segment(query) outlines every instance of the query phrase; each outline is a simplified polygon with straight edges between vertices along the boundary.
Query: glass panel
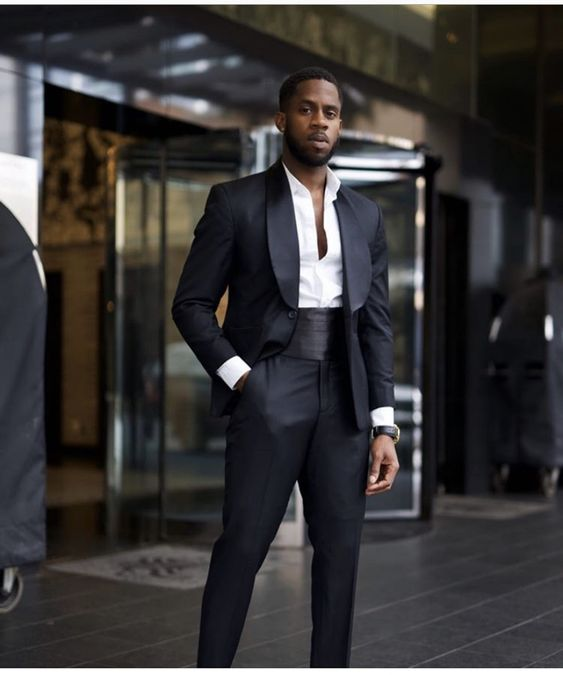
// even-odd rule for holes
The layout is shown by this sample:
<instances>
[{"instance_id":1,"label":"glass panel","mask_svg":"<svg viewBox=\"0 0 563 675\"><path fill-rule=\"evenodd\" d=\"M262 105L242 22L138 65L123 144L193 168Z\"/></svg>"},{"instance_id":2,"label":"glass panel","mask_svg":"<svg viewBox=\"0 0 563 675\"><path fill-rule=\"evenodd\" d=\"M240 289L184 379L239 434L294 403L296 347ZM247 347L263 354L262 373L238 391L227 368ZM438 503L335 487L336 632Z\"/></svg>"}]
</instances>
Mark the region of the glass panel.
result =
<instances>
[{"instance_id":1,"label":"glass panel","mask_svg":"<svg viewBox=\"0 0 563 675\"><path fill-rule=\"evenodd\" d=\"M381 141L375 142L345 134L340 143L339 152L332 160L333 168L345 184L377 202L382 209L388 247L390 300L394 337L395 355L394 370L395 374L396 422L401 428L401 440L397 448L401 468L392 491L368 498L367 517L411 517L420 515L422 450L422 385L421 376L422 354L423 282L424 202L425 198L424 157L416 151L407 147L393 147Z\"/></svg>"},{"instance_id":2,"label":"glass panel","mask_svg":"<svg viewBox=\"0 0 563 675\"><path fill-rule=\"evenodd\" d=\"M158 468L160 423L159 410L160 344L159 333L160 301L161 189L158 172L158 163L147 161L133 150L126 147L119 152L116 163L115 210L115 334L114 385L115 389L113 427L114 451L109 463L110 494L118 499L120 507L133 507L138 511L155 513L158 505Z\"/></svg>"},{"instance_id":3,"label":"glass panel","mask_svg":"<svg viewBox=\"0 0 563 675\"><path fill-rule=\"evenodd\" d=\"M160 492L162 487L167 517L216 519L221 513L223 486L224 420L209 417L210 384L208 375L185 343L172 320L170 309L182 267L212 184L234 178L233 170L220 167L234 166L233 156L241 157L236 134L218 136L220 151L215 157L211 142L205 142L206 154L191 164L211 163L209 169L196 171L178 157L187 150L184 142L166 153L160 145L131 146L120 151L116 163L115 224L115 378L115 409L113 413L113 443L109 481L114 500L114 517L147 516L154 525L160 512ZM166 258L163 266L161 256L164 221L161 206L163 193L166 197ZM159 474L159 459L163 433L166 473ZM217 310L219 324L223 321L227 298L226 293ZM193 138L190 148L201 151L201 139ZM162 407L161 374L165 369L164 403ZM161 186L161 169L165 167L165 182ZM164 321L164 345L161 336L162 316ZM162 274L166 277L162 300Z\"/></svg>"},{"instance_id":4,"label":"glass panel","mask_svg":"<svg viewBox=\"0 0 563 675\"><path fill-rule=\"evenodd\" d=\"M210 378L182 337L172 319L171 314L166 312L166 405L165 409L166 459L166 518L174 520L216 520L220 518L223 498L225 436L226 419L209 416L210 396ZM193 238L193 231L202 214L211 185L233 178L233 174L224 172L179 170L168 167L167 182L167 249L166 272L166 307L171 306L183 265ZM221 299L217 312L218 323L222 324L227 304L228 292Z\"/></svg>"},{"instance_id":5,"label":"glass panel","mask_svg":"<svg viewBox=\"0 0 563 675\"><path fill-rule=\"evenodd\" d=\"M390 302L394 334L395 356L395 393L396 399L395 418L401 429L401 440L397 447L397 451L401 468L392 491L368 498L367 511L389 511L418 509L414 492L413 460L416 446L414 435L421 402L418 367L420 331L419 324L420 316L415 306L416 258L416 230L415 226L416 200L415 176L397 173L395 178L375 183L354 186L356 190L377 201L383 211L389 254L389 274Z\"/></svg>"}]
</instances>

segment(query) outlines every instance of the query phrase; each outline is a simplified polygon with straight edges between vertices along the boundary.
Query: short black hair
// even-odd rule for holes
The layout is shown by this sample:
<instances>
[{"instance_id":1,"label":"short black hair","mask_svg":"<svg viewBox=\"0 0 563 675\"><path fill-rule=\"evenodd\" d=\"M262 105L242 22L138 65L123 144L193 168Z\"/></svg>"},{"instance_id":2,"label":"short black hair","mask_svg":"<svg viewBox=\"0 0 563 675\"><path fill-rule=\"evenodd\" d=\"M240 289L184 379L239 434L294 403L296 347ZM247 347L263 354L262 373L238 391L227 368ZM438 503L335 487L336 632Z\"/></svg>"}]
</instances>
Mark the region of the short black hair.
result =
<instances>
[{"instance_id":1,"label":"short black hair","mask_svg":"<svg viewBox=\"0 0 563 675\"><path fill-rule=\"evenodd\" d=\"M283 111L289 99L295 94L297 87L301 82L313 79L318 79L327 81L333 84L337 89L340 102L342 106L343 97L342 90L335 76L324 68L312 66L303 68L289 75L283 82L279 91L279 110Z\"/></svg>"}]
</instances>

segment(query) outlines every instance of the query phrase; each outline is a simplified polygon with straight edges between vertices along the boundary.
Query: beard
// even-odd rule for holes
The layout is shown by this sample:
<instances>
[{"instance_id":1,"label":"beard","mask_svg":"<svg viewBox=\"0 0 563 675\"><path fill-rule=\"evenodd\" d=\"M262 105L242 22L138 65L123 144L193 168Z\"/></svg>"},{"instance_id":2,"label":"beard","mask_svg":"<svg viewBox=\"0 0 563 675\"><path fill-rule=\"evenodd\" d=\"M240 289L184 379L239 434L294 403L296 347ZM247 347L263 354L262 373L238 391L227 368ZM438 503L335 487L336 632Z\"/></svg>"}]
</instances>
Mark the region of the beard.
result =
<instances>
[{"instance_id":1,"label":"beard","mask_svg":"<svg viewBox=\"0 0 563 675\"><path fill-rule=\"evenodd\" d=\"M319 167L327 164L333 155L338 145L339 139L336 140L332 147L327 150L325 154L320 155L298 142L292 134L287 124L284 137L287 147L293 157L301 163L310 167Z\"/></svg>"}]
</instances>

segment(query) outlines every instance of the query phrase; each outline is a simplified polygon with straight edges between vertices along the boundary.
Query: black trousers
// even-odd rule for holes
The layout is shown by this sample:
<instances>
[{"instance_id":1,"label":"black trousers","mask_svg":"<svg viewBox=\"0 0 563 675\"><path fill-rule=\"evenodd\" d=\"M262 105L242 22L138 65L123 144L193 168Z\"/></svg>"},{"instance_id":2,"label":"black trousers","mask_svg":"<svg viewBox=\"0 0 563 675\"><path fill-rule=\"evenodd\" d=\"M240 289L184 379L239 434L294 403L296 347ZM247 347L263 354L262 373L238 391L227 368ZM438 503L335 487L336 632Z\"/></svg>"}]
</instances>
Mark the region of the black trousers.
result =
<instances>
[{"instance_id":1,"label":"black trousers","mask_svg":"<svg viewBox=\"0 0 563 675\"><path fill-rule=\"evenodd\" d=\"M361 532L365 510L365 491L369 459L369 429L359 431L355 425L346 362L295 358L280 353L258 361L251 370L227 428L223 532L214 544L202 604L197 667L229 667L236 653L251 598L255 579L284 515L296 480L302 495L309 538L313 547L312 576L312 634L310 667L349 667L354 599Z\"/></svg>"}]
</instances>

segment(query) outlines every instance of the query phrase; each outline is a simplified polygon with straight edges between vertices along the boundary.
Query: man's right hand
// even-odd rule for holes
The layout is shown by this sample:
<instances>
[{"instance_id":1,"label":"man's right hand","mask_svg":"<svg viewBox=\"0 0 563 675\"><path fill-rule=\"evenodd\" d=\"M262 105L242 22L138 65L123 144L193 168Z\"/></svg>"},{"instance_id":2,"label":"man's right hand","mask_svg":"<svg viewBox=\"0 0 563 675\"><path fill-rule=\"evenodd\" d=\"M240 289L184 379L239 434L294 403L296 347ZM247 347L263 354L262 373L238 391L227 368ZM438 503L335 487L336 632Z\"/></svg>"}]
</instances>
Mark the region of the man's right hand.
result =
<instances>
[{"instance_id":1,"label":"man's right hand","mask_svg":"<svg viewBox=\"0 0 563 675\"><path fill-rule=\"evenodd\" d=\"M236 381L235 388L241 393L243 389L247 378L250 372L250 370L249 370L241 376L237 382Z\"/></svg>"}]
</instances>

